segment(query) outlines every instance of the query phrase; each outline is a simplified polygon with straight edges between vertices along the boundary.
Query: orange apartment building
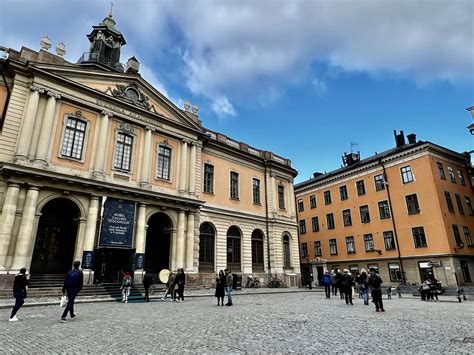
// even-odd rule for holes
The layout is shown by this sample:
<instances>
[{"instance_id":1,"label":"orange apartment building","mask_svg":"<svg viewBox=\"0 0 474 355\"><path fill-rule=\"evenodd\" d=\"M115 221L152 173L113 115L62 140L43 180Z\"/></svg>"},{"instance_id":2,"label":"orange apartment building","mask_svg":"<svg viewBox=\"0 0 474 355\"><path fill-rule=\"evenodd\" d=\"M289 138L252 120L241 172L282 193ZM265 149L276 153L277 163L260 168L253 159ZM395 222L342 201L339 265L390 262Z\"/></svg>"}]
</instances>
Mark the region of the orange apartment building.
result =
<instances>
[{"instance_id":1,"label":"orange apartment building","mask_svg":"<svg viewBox=\"0 0 474 355\"><path fill-rule=\"evenodd\" d=\"M395 284L403 281L409 284L422 282L431 271L443 285L453 286L458 283L471 286L474 273L474 246L473 237L474 229L473 188L469 174L470 160L469 154L461 154L430 142L417 141L414 134L409 135L407 144L403 132L395 135L397 144L394 148L361 160L358 153L346 154L343 158L345 167L323 174L315 173L314 177L295 186L299 226L300 249L302 273L313 273L314 281L320 280L324 270L348 268L353 275L361 269L373 267L378 269L384 282Z\"/></svg>"}]
</instances>

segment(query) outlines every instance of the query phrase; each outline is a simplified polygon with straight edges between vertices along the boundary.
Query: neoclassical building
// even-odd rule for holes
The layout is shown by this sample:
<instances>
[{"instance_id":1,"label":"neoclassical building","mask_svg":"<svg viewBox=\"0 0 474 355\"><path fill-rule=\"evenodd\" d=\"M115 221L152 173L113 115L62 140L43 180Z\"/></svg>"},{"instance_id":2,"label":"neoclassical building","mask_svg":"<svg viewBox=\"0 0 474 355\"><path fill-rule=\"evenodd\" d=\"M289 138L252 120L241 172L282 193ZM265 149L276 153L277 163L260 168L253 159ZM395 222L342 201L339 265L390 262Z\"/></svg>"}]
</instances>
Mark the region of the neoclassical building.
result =
<instances>
[{"instance_id":1,"label":"neoclassical building","mask_svg":"<svg viewBox=\"0 0 474 355\"><path fill-rule=\"evenodd\" d=\"M50 53L51 42L47 37L41 41L41 50L0 48L7 54L0 62L3 77L0 86L0 275L3 287L21 267L27 267L33 275L64 274L75 260L81 260L84 268L90 271L88 280L116 279L121 271L150 269L154 274L163 269L185 268L190 283L210 284L218 270L228 267L245 279L250 273L265 283L272 277L282 278L288 286L297 286L300 274L296 214L294 203L293 179L297 174L289 160L267 151L260 150L203 127L197 107L186 102L182 110L140 76L138 61L132 56L125 65L120 63L120 50L127 43L110 14L87 35L91 47L75 64L64 60L65 49L62 43L57 46L56 54Z\"/></svg>"}]
</instances>

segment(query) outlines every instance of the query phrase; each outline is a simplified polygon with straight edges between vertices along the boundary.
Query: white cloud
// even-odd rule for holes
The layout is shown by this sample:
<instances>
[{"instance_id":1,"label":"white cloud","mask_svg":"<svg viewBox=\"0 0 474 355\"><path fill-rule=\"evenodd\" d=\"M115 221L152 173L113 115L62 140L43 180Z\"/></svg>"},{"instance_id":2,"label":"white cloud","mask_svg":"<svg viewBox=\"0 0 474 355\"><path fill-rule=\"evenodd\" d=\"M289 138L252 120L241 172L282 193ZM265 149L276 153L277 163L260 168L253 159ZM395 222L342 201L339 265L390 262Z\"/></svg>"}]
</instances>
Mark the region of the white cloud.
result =
<instances>
[{"instance_id":1,"label":"white cloud","mask_svg":"<svg viewBox=\"0 0 474 355\"><path fill-rule=\"evenodd\" d=\"M321 95L325 93L327 89L327 86L326 82L321 79L315 78L314 77L311 81L311 83L315 89L318 94Z\"/></svg>"},{"instance_id":2,"label":"white cloud","mask_svg":"<svg viewBox=\"0 0 474 355\"><path fill-rule=\"evenodd\" d=\"M230 103L226 97L218 97L212 101L211 107L213 111L217 114L219 118L234 117L236 116L236 112L234 108L231 103Z\"/></svg>"}]
</instances>

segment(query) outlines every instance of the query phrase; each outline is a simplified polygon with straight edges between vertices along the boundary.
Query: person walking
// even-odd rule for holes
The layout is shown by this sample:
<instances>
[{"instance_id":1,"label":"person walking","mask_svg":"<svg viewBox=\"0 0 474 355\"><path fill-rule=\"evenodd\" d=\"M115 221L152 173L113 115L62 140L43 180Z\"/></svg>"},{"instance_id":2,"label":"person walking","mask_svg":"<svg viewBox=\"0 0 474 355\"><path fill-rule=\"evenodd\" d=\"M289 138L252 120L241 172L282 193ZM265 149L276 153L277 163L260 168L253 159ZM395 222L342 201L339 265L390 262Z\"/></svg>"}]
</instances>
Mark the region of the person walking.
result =
<instances>
[{"instance_id":1,"label":"person walking","mask_svg":"<svg viewBox=\"0 0 474 355\"><path fill-rule=\"evenodd\" d=\"M391 298L392 294L392 288L390 284L387 288L387 293L388 299L391 299L392 297Z\"/></svg>"},{"instance_id":2,"label":"person walking","mask_svg":"<svg viewBox=\"0 0 474 355\"><path fill-rule=\"evenodd\" d=\"M358 283L360 292L364 301L364 305L369 305L368 289L368 285L367 280L368 282L368 277L367 273L365 269L361 269L360 274L358 278Z\"/></svg>"},{"instance_id":3,"label":"person walking","mask_svg":"<svg viewBox=\"0 0 474 355\"><path fill-rule=\"evenodd\" d=\"M11 322L20 320L15 316L24 303L24 300L27 296L27 287L28 281L26 275L26 268L21 268L19 272L15 277L13 287L13 295L15 299L15 304L11 312L9 320Z\"/></svg>"},{"instance_id":4,"label":"person walking","mask_svg":"<svg viewBox=\"0 0 474 355\"><path fill-rule=\"evenodd\" d=\"M176 290L177 295L176 298L178 302L184 302L184 297L185 277L184 269L183 268L179 268L175 279L175 283L177 286L177 292Z\"/></svg>"},{"instance_id":5,"label":"person walking","mask_svg":"<svg viewBox=\"0 0 474 355\"><path fill-rule=\"evenodd\" d=\"M327 270L323 276L323 282L325 289L326 298L329 299L330 299L331 291L331 282L332 284L331 276Z\"/></svg>"},{"instance_id":6,"label":"person walking","mask_svg":"<svg viewBox=\"0 0 474 355\"><path fill-rule=\"evenodd\" d=\"M372 299L375 305L376 311L377 312L385 312L383 305L382 296L382 290L381 286L383 282L380 276L376 273L374 268L370 268L370 275L368 278L368 284L371 290Z\"/></svg>"},{"instance_id":7,"label":"person walking","mask_svg":"<svg viewBox=\"0 0 474 355\"><path fill-rule=\"evenodd\" d=\"M226 277L223 272L224 271L220 270L218 275L216 278L216 287L215 296L217 299L217 306L224 306L225 287L226 283Z\"/></svg>"},{"instance_id":8,"label":"person walking","mask_svg":"<svg viewBox=\"0 0 474 355\"><path fill-rule=\"evenodd\" d=\"M331 278L332 294L335 296L337 296L337 288L336 281L335 279L336 275L334 271L335 270L331 270L331 275L330 273Z\"/></svg>"},{"instance_id":9,"label":"person walking","mask_svg":"<svg viewBox=\"0 0 474 355\"><path fill-rule=\"evenodd\" d=\"M174 292L174 290L175 282L174 284L175 276L175 275L171 273L166 284L167 286L166 290L164 294L160 299L162 301L166 301L166 296L167 298L168 294L173 302L175 298Z\"/></svg>"},{"instance_id":10,"label":"person walking","mask_svg":"<svg viewBox=\"0 0 474 355\"><path fill-rule=\"evenodd\" d=\"M144 287L145 293L144 300L145 302L149 302L149 290L151 286L152 288L153 282L153 274L148 270L146 270L142 282Z\"/></svg>"},{"instance_id":11,"label":"person walking","mask_svg":"<svg viewBox=\"0 0 474 355\"><path fill-rule=\"evenodd\" d=\"M130 290L133 282L131 276L129 272L125 272L124 276L122 280L122 284L121 288L122 292L122 302L127 303L128 303L128 299L130 294Z\"/></svg>"},{"instance_id":12,"label":"person walking","mask_svg":"<svg viewBox=\"0 0 474 355\"><path fill-rule=\"evenodd\" d=\"M398 286L397 284L396 291L398 295L398 298L402 298L401 288L399 284Z\"/></svg>"},{"instance_id":13,"label":"person walking","mask_svg":"<svg viewBox=\"0 0 474 355\"><path fill-rule=\"evenodd\" d=\"M339 291L340 295L340 299L344 299L344 292L342 284L342 274L340 270L338 269L336 273L335 279L336 283L336 287ZM337 295L337 291L336 289L336 293Z\"/></svg>"},{"instance_id":14,"label":"person walking","mask_svg":"<svg viewBox=\"0 0 474 355\"><path fill-rule=\"evenodd\" d=\"M233 305L232 296L233 280L233 276L231 273L230 269L226 268L224 271L226 276L226 287L225 287L228 300L228 301L226 304L226 306L231 306Z\"/></svg>"},{"instance_id":15,"label":"person walking","mask_svg":"<svg viewBox=\"0 0 474 355\"><path fill-rule=\"evenodd\" d=\"M78 294L81 290L83 286L83 272L79 269L80 265L80 261L75 261L73 265L73 269L69 271L66 276L62 290L63 295L67 295L68 299L67 304L61 317L61 322L66 322L68 311L70 314L71 319L76 319L77 316L74 312L74 301Z\"/></svg>"},{"instance_id":16,"label":"person walking","mask_svg":"<svg viewBox=\"0 0 474 355\"><path fill-rule=\"evenodd\" d=\"M344 293L345 301L347 305L353 305L352 298L352 288L354 283L354 279L352 275L349 271L348 269L344 269L344 273L342 277L342 286Z\"/></svg>"}]
</instances>

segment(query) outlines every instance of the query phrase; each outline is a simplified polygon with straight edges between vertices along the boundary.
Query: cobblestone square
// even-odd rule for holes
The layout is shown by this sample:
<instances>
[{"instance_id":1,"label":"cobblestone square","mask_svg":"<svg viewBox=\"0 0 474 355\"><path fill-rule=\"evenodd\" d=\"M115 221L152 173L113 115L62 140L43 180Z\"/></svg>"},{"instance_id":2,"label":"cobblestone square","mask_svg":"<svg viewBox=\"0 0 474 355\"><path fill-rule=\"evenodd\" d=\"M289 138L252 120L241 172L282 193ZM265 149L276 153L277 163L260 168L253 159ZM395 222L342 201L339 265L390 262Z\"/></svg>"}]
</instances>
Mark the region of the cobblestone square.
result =
<instances>
[{"instance_id":1,"label":"cobblestone square","mask_svg":"<svg viewBox=\"0 0 474 355\"><path fill-rule=\"evenodd\" d=\"M474 308L472 302L456 303L454 297L440 297L441 302L423 302L413 297L384 299L386 313L376 313L373 306L364 306L362 300L356 299L353 306L348 306L338 297L327 300L321 292L305 292L243 295L236 291L233 307L217 307L215 297L188 297L184 303L153 301L149 303L137 302L125 304L112 302L83 304L76 304L77 320L59 323L61 311L58 306L24 307L18 312L19 322L8 322L9 309L0 310L1 327L0 338L0 353L30 353L34 352L55 353L63 352L178 353L243 353L319 353L323 352L344 353L474 353Z\"/></svg>"}]
</instances>

